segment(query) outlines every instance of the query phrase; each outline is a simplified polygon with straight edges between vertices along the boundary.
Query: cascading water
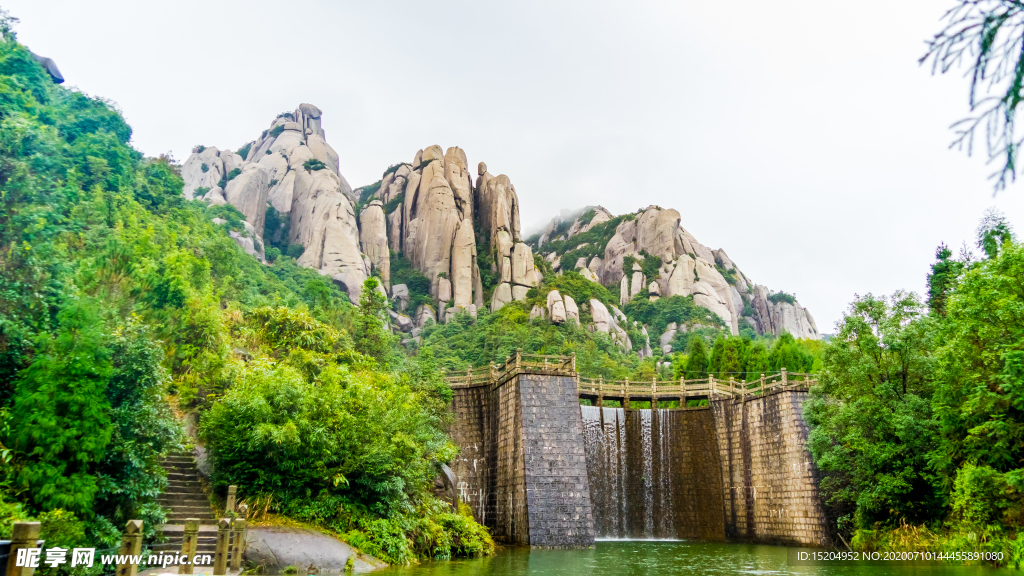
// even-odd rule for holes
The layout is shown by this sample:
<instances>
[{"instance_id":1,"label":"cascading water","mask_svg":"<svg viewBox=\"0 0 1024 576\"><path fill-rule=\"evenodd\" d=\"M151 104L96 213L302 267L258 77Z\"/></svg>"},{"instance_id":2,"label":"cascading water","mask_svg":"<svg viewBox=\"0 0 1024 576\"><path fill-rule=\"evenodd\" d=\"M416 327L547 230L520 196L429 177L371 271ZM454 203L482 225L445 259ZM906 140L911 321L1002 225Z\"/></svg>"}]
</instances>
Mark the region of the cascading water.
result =
<instances>
[{"instance_id":1,"label":"cascading water","mask_svg":"<svg viewBox=\"0 0 1024 576\"><path fill-rule=\"evenodd\" d=\"M595 529L598 538L686 538L719 539L724 537L721 473L711 410L698 411L604 408L581 406L587 464Z\"/></svg>"}]
</instances>

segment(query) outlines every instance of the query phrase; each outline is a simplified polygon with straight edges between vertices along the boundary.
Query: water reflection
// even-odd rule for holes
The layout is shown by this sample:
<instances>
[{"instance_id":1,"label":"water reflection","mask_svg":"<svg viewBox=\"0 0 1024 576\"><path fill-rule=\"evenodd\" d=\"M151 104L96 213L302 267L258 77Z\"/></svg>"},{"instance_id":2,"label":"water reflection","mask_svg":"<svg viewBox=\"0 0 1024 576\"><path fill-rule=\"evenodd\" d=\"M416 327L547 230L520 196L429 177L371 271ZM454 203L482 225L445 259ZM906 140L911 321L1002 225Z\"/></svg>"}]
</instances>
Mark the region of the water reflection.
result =
<instances>
[{"instance_id":1,"label":"water reflection","mask_svg":"<svg viewBox=\"0 0 1024 576\"><path fill-rule=\"evenodd\" d=\"M677 541L599 541L592 550L532 550L520 548L507 548L490 558L426 563L418 566L388 568L378 575L482 576L545 575L570 576L613 576L697 574L747 575L884 576L993 576L999 574L1010 574L1010 570L998 570L981 567L947 566L787 566L787 548L773 546Z\"/></svg>"}]
</instances>

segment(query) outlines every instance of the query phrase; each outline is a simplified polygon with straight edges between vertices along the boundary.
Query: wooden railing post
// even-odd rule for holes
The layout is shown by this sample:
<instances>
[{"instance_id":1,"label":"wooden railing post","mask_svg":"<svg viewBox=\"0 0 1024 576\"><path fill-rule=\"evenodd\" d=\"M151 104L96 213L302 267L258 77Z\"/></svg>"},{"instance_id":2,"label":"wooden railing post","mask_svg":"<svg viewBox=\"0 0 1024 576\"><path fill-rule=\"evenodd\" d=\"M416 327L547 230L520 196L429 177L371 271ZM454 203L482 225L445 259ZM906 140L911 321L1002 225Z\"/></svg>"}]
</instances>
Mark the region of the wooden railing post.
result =
<instances>
[{"instance_id":1,"label":"wooden railing post","mask_svg":"<svg viewBox=\"0 0 1024 576\"><path fill-rule=\"evenodd\" d=\"M213 575L223 575L227 574L228 559L231 530L231 520L227 518L221 518L218 523L216 546L214 558Z\"/></svg>"},{"instance_id":2,"label":"wooden railing post","mask_svg":"<svg viewBox=\"0 0 1024 576\"><path fill-rule=\"evenodd\" d=\"M237 485L229 485L228 490L225 510L227 515L228 515L235 510L236 499L237 491Z\"/></svg>"},{"instance_id":3,"label":"wooden railing post","mask_svg":"<svg viewBox=\"0 0 1024 576\"><path fill-rule=\"evenodd\" d=\"M809 379L809 374L804 373L804 387L808 389L809 389L810 384Z\"/></svg>"},{"instance_id":4,"label":"wooden railing post","mask_svg":"<svg viewBox=\"0 0 1024 576\"><path fill-rule=\"evenodd\" d=\"M37 544L42 524L38 522L15 522L13 526L6 571L7 576L31 576L35 568L39 566L41 550ZM23 550L20 558L22 566L18 566L19 554Z\"/></svg>"},{"instance_id":5,"label":"wooden railing post","mask_svg":"<svg viewBox=\"0 0 1024 576\"><path fill-rule=\"evenodd\" d=\"M197 540L200 520L197 518L187 518L184 523L183 532L183 539L180 551L181 556L188 559L185 563L179 564L178 571L179 574L193 574L193 566L191 562L197 551Z\"/></svg>"},{"instance_id":6,"label":"wooden railing post","mask_svg":"<svg viewBox=\"0 0 1024 576\"><path fill-rule=\"evenodd\" d=\"M784 389L787 385L788 383L787 376L787 371L785 367L784 366L781 370L782 379L781 384Z\"/></svg>"},{"instance_id":7,"label":"wooden railing post","mask_svg":"<svg viewBox=\"0 0 1024 576\"><path fill-rule=\"evenodd\" d=\"M629 378L627 377L624 382L623 389L623 398L624 396L623 405L624 409L629 409Z\"/></svg>"},{"instance_id":8,"label":"wooden railing post","mask_svg":"<svg viewBox=\"0 0 1024 576\"><path fill-rule=\"evenodd\" d=\"M651 406L652 409L657 409L657 380L656 376L652 378L652 387L651 391L652 395Z\"/></svg>"},{"instance_id":9,"label":"wooden railing post","mask_svg":"<svg viewBox=\"0 0 1024 576\"><path fill-rule=\"evenodd\" d=\"M138 566L130 560L137 559L141 551L143 520L129 520L126 525L125 532L122 537L122 542L118 553L120 557L119 560L128 560L128 562L122 563L118 563L116 572L117 576L136 576Z\"/></svg>"},{"instance_id":10,"label":"wooden railing post","mask_svg":"<svg viewBox=\"0 0 1024 576\"><path fill-rule=\"evenodd\" d=\"M495 383L497 379L497 369L496 364L492 361L490 364L490 378L491 384Z\"/></svg>"},{"instance_id":11,"label":"wooden railing post","mask_svg":"<svg viewBox=\"0 0 1024 576\"><path fill-rule=\"evenodd\" d=\"M517 372L520 371L521 367L521 362L522 350L521 348L517 348L515 358L515 368Z\"/></svg>"},{"instance_id":12,"label":"wooden railing post","mask_svg":"<svg viewBox=\"0 0 1024 576\"><path fill-rule=\"evenodd\" d=\"M466 384L471 386L472 382L473 370L470 366L468 369L467 367Z\"/></svg>"},{"instance_id":13,"label":"wooden railing post","mask_svg":"<svg viewBox=\"0 0 1024 576\"><path fill-rule=\"evenodd\" d=\"M242 556L245 546L246 519L242 518L237 518L232 521L233 543L231 552L230 567L232 571L240 571Z\"/></svg>"},{"instance_id":14,"label":"wooden railing post","mask_svg":"<svg viewBox=\"0 0 1024 576\"><path fill-rule=\"evenodd\" d=\"M572 372L576 373L577 372L576 363L576 353L572 351L571 356L571 368Z\"/></svg>"}]
</instances>

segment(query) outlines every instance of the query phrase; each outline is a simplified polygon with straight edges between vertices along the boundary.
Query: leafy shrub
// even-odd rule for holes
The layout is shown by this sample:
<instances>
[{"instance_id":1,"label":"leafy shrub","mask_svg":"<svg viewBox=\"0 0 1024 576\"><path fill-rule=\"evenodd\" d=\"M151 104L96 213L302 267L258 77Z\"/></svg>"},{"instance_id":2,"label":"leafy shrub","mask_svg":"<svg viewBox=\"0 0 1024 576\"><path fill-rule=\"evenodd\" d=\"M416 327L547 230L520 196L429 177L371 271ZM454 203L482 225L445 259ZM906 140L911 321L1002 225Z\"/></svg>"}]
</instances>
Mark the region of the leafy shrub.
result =
<instances>
[{"instance_id":1,"label":"leafy shrub","mask_svg":"<svg viewBox=\"0 0 1024 576\"><path fill-rule=\"evenodd\" d=\"M204 162L201 166L201 170L204 174L205 173L209 171L209 166L205 163Z\"/></svg>"},{"instance_id":2,"label":"leafy shrub","mask_svg":"<svg viewBox=\"0 0 1024 576\"><path fill-rule=\"evenodd\" d=\"M205 204L204 211L209 219L218 218L225 220L227 229L240 232L244 230L244 226L245 216L237 208L230 204Z\"/></svg>"},{"instance_id":3,"label":"leafy shrub","mask_svg":"<svg viewBox=\"0 0 1024 576\"><path fill-rule=\"evenodd\" d=\"M241 173L241 169L239 168L233 168L226 176L226 181L230 181L236 177Z\"/></svg>"},{"instance_id":4,"label":"leafy shrub","mask_svg":"<svg viewBox=\"0 0 1024 576\"><path fill-rule=\"evenodd\" d=\"M1003 474L988 466L978 466L969 462L958 470L951 499L952 512L949 519L963 529L978 529L997 522L1010 503L1008 496L1012 491Z\"/></svg>"},{"instance_id":5,"label":"leafy shrub","mask_svg":"<svg viewBox=\"0 0 1024 576\"><path fill-rule=\"evenodd\" d=\"M385 214L390 214L404 202L404 193L399 193L385 204L384 209Z\"/></svg>"},{"instance_id":6,"label":"leafy shrub","mask_svg":"<svg viewBox=\"0 0 1024 576\"><path fill-rule=\"evenodd\" d=\"M782 302L792 304L796 304L795 296L784 292L772 292L767 298L771 303L776 304Z\"/></svg>"},{"instance_id":7,"label":"leafy shrub","mask_svg":"<svg viewBox=\"0 0 1024 576\"><path fill-rule=\"evenodd\" d=\"M635 214L626 214L593 226L590 230L575 235L571 238L564 240L552 240L542 248L546 253L551 251L561 254L562 261L570 265L575 262L581 257L585 257L588 261L595 256L604 256L604 250L608 243L615 234L617 228L621 223L636 219Z\"/></svg>"},{"instance_id":8,"label":"leafy shrub","mask_svg":"<svg viewBox=\"0 0 1024 576\"><path fill-rule=\"evenodd\" d=\"M433 300L430 296L431 281L411 265L410 261L403 256L393 251L390 254L391 274L390 278L392 286L399 284L404 284L408 287L410 299L409 304L409 311L414 312L420 304L433 305Z\"/></svg>"},{"instance_id":9,"label":"leafy shrub","mask_svg":"<svg viewBox=\"0 0 1024 576\"><path fill-rule=\"evenodd\" d=\"M412 165L405 163L401 162L396 164L391 165L382 175L382 179L388 175L395 172L399 169L404 165Z\"/></svg>"},{"instance_id":10,"label":"leafy shrub","mask_svg":"<svg viewBox=\"0 0 1024 576\"><path fill-rule=\"evenodd\" d=\"M668 324L674 322L681 326L685 324L699 324L710 327L726 327L725 322L714 313L707 309L696 305L693 301L693 296L676 296L660 298L654 302L639 296L629 302L623 307L623 311L627 316L648 326L650 333L659 335L664 332Z\"/></svg>"},{"instance_id":11,"label":"leafy shrub","mask_svg":"<svg viewBox=\"0 0 1024 576\"><path fill-rule=\"evenodd\" d=\"M284 125L278 125L270 129L268 133L270 137L277 138L284 130Z\"/></svg>"},{"instance_id":12,"label":"leafy shrub","mask_svg":"<svg viewBox=\"0 0 1024 576\"><path fill-rule=\"evenodd\" d=\"M326 168L326 164L319 160L314 158L304 162L303 167L308 171L312 172L324 169Z\"/></svg>"},{"instance_id":13,"label":"leafy shrub","mask_svg":"<svg viewBox=\"0 0 1024 576\"><path fill-rule=\"evenodd\" d=\"M300 244L293 244L288 246L286 253L289 257L297 260L304 253L305 247Z\"/></svg>"},{"instance_id":14,"label":"leafy shrub","mask_svg":"<svg viewBox=\"0 0 1024 576\"><path fill-rule=\"evenodd\" d=\"M245 145L238 149L237 154L244 159L246 159L252 147L255 142L252 141L245 144Z\"/></svg>"}]
</instances>

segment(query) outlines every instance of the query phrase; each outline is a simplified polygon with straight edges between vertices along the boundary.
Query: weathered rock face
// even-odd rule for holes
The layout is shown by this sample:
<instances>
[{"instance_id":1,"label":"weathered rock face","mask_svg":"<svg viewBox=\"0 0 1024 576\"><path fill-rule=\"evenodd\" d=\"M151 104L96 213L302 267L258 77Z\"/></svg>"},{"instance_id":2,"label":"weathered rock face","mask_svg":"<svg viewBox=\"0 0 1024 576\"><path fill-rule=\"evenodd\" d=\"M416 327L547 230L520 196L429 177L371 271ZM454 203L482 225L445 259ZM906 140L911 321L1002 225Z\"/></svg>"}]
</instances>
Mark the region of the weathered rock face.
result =
<instances>
[{"instance_id":1,"label":"weathered rock face","mask_svg":"<svg viewBox=\"0 0 1024 576\"><path fill-rule=\"evenodd\" d=\"M244 222L245 232L241 233L231 230L228 235L248 254L255 257L263 263L265 260L264 243L262 238L256 231L252 224L248 222Z\"/></svg>"},{"instance_id":2,"label":"weathered rock face","mask_svg":"<svg viewBox=\"0 0 1024 576\"><path fill-rule=\"evenodd\" d=\"M560 229L565 230L560 237L567 239L581 233L587 232L596 225L610 220L614 217L608 210L600 206L588 206L573 212L564 212L558 217L553 218L546 228L542 231L536 246L543 247L548 241L559 239L553 236L556 230ZM567 231L564 224L569 223Z\"/></svg>"},{"instance_id":3,"label":"weathered rock face","mask_svg":"<svg viewBox=\"0 0 1024 576\"><path fill-rule=\"evenodd\" d=\"M249 144L246 157L212 147L196 148L183 167L184 195L192 199L202 188L209 188L203 199L212 203L230 203L241 211L262 244L268 202L280 213L289 215L290 225L288 243L303 245L304 251L298 262L331 277L348 291L350 298L357 302L362 283L369 274L371 266L379 267L386 282L388 248L386 221L381 218L380 207L367 214L368 231L362 239L353 206L355 201L351 187L340 173L338 154L327 144L321 123L322 111L310 104L301 104L295 111L278 116L261 136ZM363 255L364 241L368 256Z\"/></svg>"},{"instance_id":4,"label":"weathered rock face","mask_svg":"<svg viewBox=\"0 0 1024 576\"><path fill-rule=\"evenodd\" d=\"M603 257L595 257L584 267L581 259L574 259L576 271L588 279L609 286L618 285L621 306L640 295L646 289L651 300L676 296L692 296L696 304L706 308L720 317L730 331L735 334L748 324L758 332L777 334L787 330L798 337L820 338L809 314L798 305L785 302L774 304L766 300L767 292L758 299L753 282L740 271L732 259L721 249L713 251L700 243L682 227L680 214L675 210L651 206L633 215L624 216L603 248ZM540 233L535 246L540 247L554 240L566 240L614 217L603 208L589 207L573 214L571 226L564 215L555 219ZM640 266L632 266L627 275L622 268L628 256L639 262L646 257L658 257L662 261L657 275L646 277ZM550 262L561 262L562 254L547 251L545 258ZM594 210L594 218L587 222L588 210ZM572 249L579 249L583 244L570 245Z\"/></svg>"},{"instance_id":5,"label":"weathered rock face","mask_svg":"<svg viewBox=\"0 0 1024 576\"><path fill-rule=\"evenodd\" d=\"M197 189L202 188L209 190L219 186L218 183L225 174L223 161L219 157L220 151L214 147L195 147L190 156L184 163L182 167L182 175L184 182L183 194L188 199L197 198Z\"/></svg>"},{"instance_id":6,"label":"weathered rock face","mask_svg":"<svg viewBox=\"0 0 1024 576\"><path fill-rule=\"evenodd\" d=\"M476 192L476 197L482 229L490 235L493 243L499 230L505 230L513 242L518 242L522 240L520 231L519 212L519 202L513 185L506 175L501 175L494 177L485 172L478 177Z\"/></svg>"},{"instance_id":7,"label":"weathered rock face","mask_svg":"<svg viewBox=\"0 0 1024 576\"><path fill-rule=\"evenodd\" d=\"M346 196L340 192L339 178L331 171L324 169L310 173L301 168L296 175L295 196L291 213L290 234L290 243L303 245L306 249L298 259L298 264L319 270L321 274L328 275L348 292L350 299L357 303L361 290L362 284L370 273L368 262L364 261L360 250L359 231L353 207Z\"/></svg>"},{"instance_id":8,"label":"weathered rock face","mask_svg":"<svg viewBox=\"0 0 1024 576\"><path fill-rule=\"evenodd\" d=\"M784 300L771 301L771 293L765 286L755 285L753 291L752 306L754 310L754 318L762 331L777 334L788 332L797 338L821 339L820 334L810 313L796 303L791 303Z\"/></svg>"},{"instance_id":9,"label":"weathered rock face","mask_svg":"<svg viewBox=\"0 0 1024 576\"><path fill-rule=\"evenodd\" d=\"M241 162L241 173L227 182L224 194L226 201L237 208L253 226L257 234L262 238L266 211L266 206L269 189L269 180L268 175L262 167L255 163ZM234 158L241 158L235 154Z\"/></svg>"},{"instance_id":10,"label":"weathered rock face","mask_svg":"<svg viewBox=\"0 0 1024 576\"><path fill-rule=\"evenodd\" d=\"M385 288L390 288L390 261L386 223L382 202L374 200L360 213L360 242L363 253L368 257L373 268L379 271L382 280Z\"/></svg>"}]
</instances>

